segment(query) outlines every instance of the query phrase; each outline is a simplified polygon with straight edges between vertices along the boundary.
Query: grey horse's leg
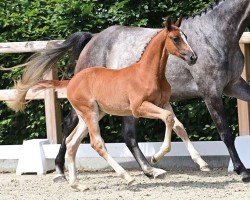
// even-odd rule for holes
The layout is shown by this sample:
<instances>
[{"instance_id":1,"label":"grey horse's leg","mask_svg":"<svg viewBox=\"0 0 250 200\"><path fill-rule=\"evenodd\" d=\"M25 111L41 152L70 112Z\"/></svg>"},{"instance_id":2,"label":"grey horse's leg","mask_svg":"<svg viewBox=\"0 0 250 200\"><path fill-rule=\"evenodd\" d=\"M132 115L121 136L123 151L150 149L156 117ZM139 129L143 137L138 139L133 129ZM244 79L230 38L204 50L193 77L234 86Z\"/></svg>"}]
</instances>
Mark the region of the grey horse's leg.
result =
<instances>
[{"instance_id":1,"label":"grey horse's leg","mask_svg":"<svg viewBox=\"0 0 250 200\"><path fill-rule=\"evenodd\" d=\"M227 96L234 97L238 99L240 99L246 101L250 101L250 87L248 83L242 78L240 76L239 80L233 83L229 84L228 85L224 90L224 92Z\"/></svg>"},{"instance_id":2,"label":"grey horse's leg","mask_svg":"<svg viewBox=\"0 0 250 200\"><path fill-rule=\"evenodd\" d=\"M63 136L62 143L59 150L58 154L56 157L55 161L56 173L56 177L54 178L54 182L61 182L66 180L64 173L65 156L66 152L66 139L69 135L74 129L77 125L79 120L74 109L72 109L65 119L64 121L63 132Z\"/></svg>"},{"instance_id":3,"label":"grey horse's leg","mask_svg":"<svg viewBox=\"0 0 250 200\"><path fill-rule=\"evenodd\" d=\"M161 169L155 168L151 166L141 151L138 145L138 143L136 137L136 125L138 121L138 120L131 116L129 117L123 117L122 135L127 146L133 155L143 171L145 175L149 177L160 178L164 177L166 173L166 171Z\"/></svg>"},{"instance_id":4,"label":"grey horse's leg","mask_svg":"<svg viewBox=\"0 0 250 200\"><path fill-rule=\"evenodd\" d=\"M242 180L245 182L250 182L250 173L245 167L241 161L235 148L234 140L235 140L231 132L228 124L227 123L226 114L224 110L223 103L221 97L213 96L214 97L209 97L204 99L211 116L217 127L219 133L222 140L226 145L233 163L234 169L234 171L238 174L242 175Z\"/></svg>"}]
</instances>

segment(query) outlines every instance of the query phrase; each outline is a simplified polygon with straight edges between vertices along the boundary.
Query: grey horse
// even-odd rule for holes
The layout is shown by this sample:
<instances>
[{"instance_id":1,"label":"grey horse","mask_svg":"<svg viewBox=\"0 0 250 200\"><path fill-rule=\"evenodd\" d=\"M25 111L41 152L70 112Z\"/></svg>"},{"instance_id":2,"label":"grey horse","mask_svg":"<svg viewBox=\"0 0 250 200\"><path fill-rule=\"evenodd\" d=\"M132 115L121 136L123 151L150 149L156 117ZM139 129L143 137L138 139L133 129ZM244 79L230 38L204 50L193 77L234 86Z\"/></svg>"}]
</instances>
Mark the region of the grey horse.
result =
<instances>
[{"instance_id":1,"label":"grey horse","mask_svg":"<svg viewBox=\"0 0 250 200\"><path fill-rule=\"evenodd\" d=\"M243 70L244 62L244 58L239 46L239 39L246 28L250 23L250 0L223 0L219 1L211 8L194 17L189 17L183 21L181 28L186 34L189 43L197 54L198 58L196 65L188 66L185 62L178 60L173 57L169 58L167 73L167 78L173 88L172 100L176 101L193 98L199 98L203 99L217 128L222 140L226 145L233 163L235 172L241 175L244 182L250 182L250 173L245 167L241 161L235 148L234 142L234 138L227 122L222 100L223 93L229 96L238 98L246 101L250 100L250 87L240 76ZM113 26L98 34L94 35L83 49L78 60L75 70L75 74L82 69L93 66L105 66L111 68L121 68L138 61L145 47L152 37L157 33L158 29L153 29L117 26ZM138 146L135 134L135 127L137 120L131 117L126 117L123 121L123 136L128 147L140 165L146 175L152 176L152 167L143 155ZM53 55L48 52L39 57L32 63L28 63L29 66L21 81L23 86L21 93L33 85L45 73L47 69L52 67L52 62L48 61L40 67L41 72L39 77L32 77L32 73L41 63L47 59L55 60L59 58L58 54ZM77 118L73 110L66 120L63 142L56 160L56 166L58 177L63 177L64 156L66 151L65 140L67 136L77 124ZM179 134L186 134L182 124L176 124L176 129ZM29 84L30 79L33 83Z\"/></svg>"}]
</instances>

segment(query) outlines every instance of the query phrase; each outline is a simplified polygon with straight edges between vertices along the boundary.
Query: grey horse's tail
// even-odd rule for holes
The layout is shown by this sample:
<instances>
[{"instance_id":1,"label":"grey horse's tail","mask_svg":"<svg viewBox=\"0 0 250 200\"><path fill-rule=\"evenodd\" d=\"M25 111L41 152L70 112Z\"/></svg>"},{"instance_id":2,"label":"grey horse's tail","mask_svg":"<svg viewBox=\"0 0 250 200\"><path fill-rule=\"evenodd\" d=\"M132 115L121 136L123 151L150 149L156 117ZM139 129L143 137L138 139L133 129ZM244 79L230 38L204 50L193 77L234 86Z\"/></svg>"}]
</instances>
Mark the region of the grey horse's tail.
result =
<instances>
[{"instance_id":1,"label":"grey horse's tail","mask_svg":"<svg viewBox=\"0 0 250 200\"><path fill-rule=\"evenodd\" d=\"M39 81L47 73L52 69L56 67L56 63L69 51L70 60L74 62L77 60L81 52L84 47L90 40L93 36L93 34L86 32L78 32L73 34L67 39L63 43L59 44L52 48L44 50L40 53L34 54L27 63L22 65L26 66L23 74L21 79L16 83L14 87L17 91L16 100L7 102L8 107L9 107L15 111L23 111L25 107L25 98L27 91Z\"/></svg>"}]
</instances>

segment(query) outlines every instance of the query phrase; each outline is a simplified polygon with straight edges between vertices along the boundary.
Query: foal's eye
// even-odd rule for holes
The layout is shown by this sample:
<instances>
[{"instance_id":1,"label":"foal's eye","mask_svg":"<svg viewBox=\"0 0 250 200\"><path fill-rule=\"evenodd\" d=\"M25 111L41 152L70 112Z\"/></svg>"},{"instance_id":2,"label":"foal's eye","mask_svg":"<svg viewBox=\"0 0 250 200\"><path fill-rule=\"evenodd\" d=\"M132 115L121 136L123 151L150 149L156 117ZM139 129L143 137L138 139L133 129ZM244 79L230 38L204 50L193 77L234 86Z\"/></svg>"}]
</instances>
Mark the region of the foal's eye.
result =
<instances>
[{"instance_id":1,"label":"foal's eye","mask_svg":"<svg viewBox=\"0 0 250 200\"><path fill-rule=\"evenodd\" d=\"M178 43L180 41L180 37L176 36L178 37L173 37L173 41L176 43Z\"/></svg>"}]
</instances>

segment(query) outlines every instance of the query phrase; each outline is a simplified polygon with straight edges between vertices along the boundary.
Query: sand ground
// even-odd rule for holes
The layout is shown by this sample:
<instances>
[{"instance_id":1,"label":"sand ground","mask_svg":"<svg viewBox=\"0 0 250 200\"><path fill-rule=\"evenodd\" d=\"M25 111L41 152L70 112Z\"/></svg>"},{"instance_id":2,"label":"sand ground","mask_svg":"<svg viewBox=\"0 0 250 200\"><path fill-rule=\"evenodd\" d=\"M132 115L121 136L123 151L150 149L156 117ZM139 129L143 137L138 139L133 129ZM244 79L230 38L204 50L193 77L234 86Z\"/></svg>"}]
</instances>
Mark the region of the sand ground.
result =
<instances>
[{"instance_id":1,"label":"sand ground","mask_svg":"<svg viewBox=\"0 0 250 200\"><path fill-rule=\"evenodd\" d=\"M210 172L190 171L168 171L167 176L163 179L150 179L145 176L139 171L130 171L130 174L135 177L136 181L132 186L125 185L125 182L116 176L115 172L111 171L105 171L79 172L79 182L89 187L88 191L82 192L76 191L69 187L67 182L59 183L54 183L53 178L55 174L51 173L44 176L30 175L26 175L18 176L13 173L0 173L0 200L34 200L32 199L41 200L86 200L111 200L118 199L131 200L164 199L169 200L180 199L205 200L203 199L240 200L250 200L250 184L246 184L242 182L240 177L234 173L228 173L226 169L214 169Z\"/></svg>"}]
</instances>

